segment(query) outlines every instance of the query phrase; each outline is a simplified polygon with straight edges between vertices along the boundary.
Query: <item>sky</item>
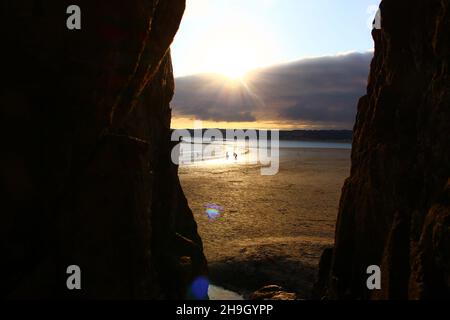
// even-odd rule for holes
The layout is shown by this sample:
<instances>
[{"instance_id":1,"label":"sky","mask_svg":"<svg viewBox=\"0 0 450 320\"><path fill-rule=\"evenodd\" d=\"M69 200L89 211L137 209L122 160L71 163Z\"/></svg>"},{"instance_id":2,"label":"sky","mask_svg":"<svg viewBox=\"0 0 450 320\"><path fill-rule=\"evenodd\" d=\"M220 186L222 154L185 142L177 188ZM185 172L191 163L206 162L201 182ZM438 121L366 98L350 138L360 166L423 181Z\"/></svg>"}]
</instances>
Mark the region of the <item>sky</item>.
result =
<instances>
[{"instance_id":1,"label":"sky","mask_svg":"<svg viewBox=\"0 0 450 320\"><path fill-rule=\"evenodd\" d=\"M208 72L223 73L232 68L240 58L248 69L311 57L354 51L363 52L373 48L373 42L370 33L370 25L380 1L376 0L187 0L187 7L178 33L172 46L175 77Z\"/></svg>"},{"instance_id":2,"label":"sky","mask_svg":"<svg viewBox=\"0 0 450 320\"><path fill-rule=\"evenodd\" d=\"M358 99L364 92L373 46L371 34L371 23L376 13L380 0L187 0L187 7L179 30L171 48L177 87L172 105L174 112L172 127L177 128L192 127L193 120L203 120L205 127L240 128L319 129L351 129ZM290 78L298 82L289 91L282 88L278 83L286 83ZM278 88L276 93L267 92L267 88ZM273 77L272 72L281 72L283 76ZM365 55L363 59L355 54L360 53ZM326 68L336 71L327 74ZM314 86L307 85L308 81L314 82ZM237 113L239 108L245 108L243 112ZM313 61L305 64L300 61ZM259 76L265 79L254 79Z\"/></svg>"},{"instance_id":3,"label":"sky","mask_svg":"<svg viewBox=\"0 0 450 320\"><path fill-rule=\"evenodd\" d=\"M192 127L192 119L201 120L204 127L272 129L351 129L355 119L358 99L363 95L366 88L370 62L373 55L372 51L363 53L353 53L301 60L296 62L259 69L249 72L241 81L230 81L228 77L212 74L203 74L177 78L175 94L172 103L174 114L173 123L179 128Z\"/></svg>"}]
</instances>

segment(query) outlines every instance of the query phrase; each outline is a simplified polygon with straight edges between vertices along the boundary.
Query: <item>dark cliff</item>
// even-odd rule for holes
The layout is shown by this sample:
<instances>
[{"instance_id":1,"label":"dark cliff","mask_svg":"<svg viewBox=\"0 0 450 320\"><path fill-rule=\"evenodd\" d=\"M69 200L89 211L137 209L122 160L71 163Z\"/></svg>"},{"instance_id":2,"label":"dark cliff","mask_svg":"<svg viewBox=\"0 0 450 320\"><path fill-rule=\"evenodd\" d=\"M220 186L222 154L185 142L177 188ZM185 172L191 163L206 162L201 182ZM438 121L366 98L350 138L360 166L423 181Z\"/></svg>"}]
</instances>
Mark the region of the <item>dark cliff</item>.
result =
<instances>
[{"instance_id":1,"label":"dark cliff","mask_svg":"<svg viewBox=\"0 0 450 320\"><path fill-rule=\"evenodd\" d=\"M381 3L382 29L372 31L375 42L375 55L372 61L367 93L359 102L356 122L354 130L351 174L343 187L327 294L329 298L394 299L450 298L450 72L450 0L385 0ZM366 270L369 265L380 265L382 274L381 290L369 291L366 286Z\"/></svg>"},{"instance_id":2,"label":"dark cliff","mask_svg":"<svg viewBox=\"0 0 450 320\"><path fill-rule=\"evenodd\" d=\"M178 181L177 170L170 160L170 101L175 90L169 48L184 12L184 0L142 0L76 1L82 12L82 30L70 31L66 27L68 1L2 1L0 10L2 49L0 54L2 84L0 88L1 171L2 199L0 204L1 296L9 297L146 298L184 298L193 279L206 273L206 263L194 220ZM66 267L73 264L80 265L82 272L82 290L75 292L66 289Z\"/></svg>"}]
</instances>

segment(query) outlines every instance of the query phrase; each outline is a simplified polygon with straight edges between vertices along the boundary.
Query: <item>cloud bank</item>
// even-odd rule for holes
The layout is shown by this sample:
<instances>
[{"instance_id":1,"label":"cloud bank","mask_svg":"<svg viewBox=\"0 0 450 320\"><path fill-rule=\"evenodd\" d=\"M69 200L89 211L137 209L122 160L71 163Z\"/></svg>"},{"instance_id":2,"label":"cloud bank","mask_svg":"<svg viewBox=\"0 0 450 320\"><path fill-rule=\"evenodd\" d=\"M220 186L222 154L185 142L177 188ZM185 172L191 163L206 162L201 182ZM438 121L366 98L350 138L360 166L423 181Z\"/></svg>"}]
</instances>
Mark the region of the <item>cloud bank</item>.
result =
<instances>
[{"instance_id":1,"label":"cloud bank","mask_svg":"<svg viewBox=\"0 0 450 320\"><path fill-rule=\"evenodd\" d=\"M326 128L340 128L351 129L355 118L358 99L365 93L370 63L373 53L356 53L308 59L276 66L258 69L250 72L242 82L232 82L222 75L206 74L177 78L175 94L172 104L175 117L188 117L208 121L247 122L267 121L285 123L296 123L300 126L308 125Z\"/></svg>"}]
</instances>

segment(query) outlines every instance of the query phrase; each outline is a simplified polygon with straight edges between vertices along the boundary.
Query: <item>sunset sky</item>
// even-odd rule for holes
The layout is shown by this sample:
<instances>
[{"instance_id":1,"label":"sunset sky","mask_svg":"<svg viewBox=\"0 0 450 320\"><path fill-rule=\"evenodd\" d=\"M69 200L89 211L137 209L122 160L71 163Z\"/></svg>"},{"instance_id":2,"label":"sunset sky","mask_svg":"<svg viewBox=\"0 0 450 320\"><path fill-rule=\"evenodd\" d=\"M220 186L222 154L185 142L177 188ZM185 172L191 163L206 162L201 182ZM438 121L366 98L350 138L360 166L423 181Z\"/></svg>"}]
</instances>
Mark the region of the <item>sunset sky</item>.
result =
<instances>
[{"instance_id":1,"label":"sunset sky","mask_svg":"<svg viewBox=\"0 0 450 320\"><path fill-rule=\"evenodd\" d=\"M187 8L179 31L172 46L172 52L175 77L183 77L205 73L222 75L231 82L238 82L244 85L247 72L256 68L265 67L315 57L340 55L353 52L365 53L373 49L370 24L380 1L376 0L193 0L187 0ZM274 127L285 128L332 127L347 128L351 124L330 123L323 125L323 120L315 124L298 118L292 119L262 114L228 120L227 117L199 116L194 112L186 113L186 108L193 109L196 105L182 106L173 105L174 116L172 127L189 127L193 119L203 120L208 127ZM177 100L182 103L186 100Z\"/></svg>"}]
</instances>

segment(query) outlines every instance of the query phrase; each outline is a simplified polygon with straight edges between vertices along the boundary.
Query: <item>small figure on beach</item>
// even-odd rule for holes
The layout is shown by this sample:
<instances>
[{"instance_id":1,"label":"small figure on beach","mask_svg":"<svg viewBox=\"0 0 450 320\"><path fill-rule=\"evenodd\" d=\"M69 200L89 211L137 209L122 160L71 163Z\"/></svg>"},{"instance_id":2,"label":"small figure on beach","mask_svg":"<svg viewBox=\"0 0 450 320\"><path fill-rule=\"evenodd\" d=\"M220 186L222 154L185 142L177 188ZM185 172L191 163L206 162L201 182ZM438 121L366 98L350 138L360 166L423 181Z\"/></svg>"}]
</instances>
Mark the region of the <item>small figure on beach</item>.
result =
<instances>
[{"instance_id":1,"label":"small figure on beach","mask_svg":"<svg viewBox=\"0 0 450 320\"><path fill-rule=\"evenodd\" d=\"M226 152L226 158L228 161L229 157L229 152Z\"/></svg>"},{"instance_id":2,"label":"small figure on beach","mask_svg":"<svg viewBox=\"0 0 450 320\"><path fill-rule=\"evenodd\" d=\"M233 155L235 159L236 161L238 156L236 152L235 151Z\"/></svg>"}]
</instances>

